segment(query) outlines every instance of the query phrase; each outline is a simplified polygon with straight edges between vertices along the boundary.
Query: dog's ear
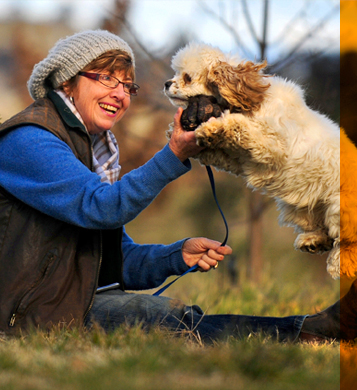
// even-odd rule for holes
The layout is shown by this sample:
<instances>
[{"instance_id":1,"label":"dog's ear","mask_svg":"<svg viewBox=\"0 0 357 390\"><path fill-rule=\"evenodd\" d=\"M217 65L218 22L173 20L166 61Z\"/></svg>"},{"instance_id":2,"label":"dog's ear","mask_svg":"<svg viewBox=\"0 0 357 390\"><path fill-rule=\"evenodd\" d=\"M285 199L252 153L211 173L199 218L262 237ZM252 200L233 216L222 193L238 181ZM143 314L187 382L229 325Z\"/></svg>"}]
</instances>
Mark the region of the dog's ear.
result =
<instances>
[{"instance_id":1,"label":"dog's ear","mask_svg":"<svg viewBox=\"0 0 357 390\"><path fill-rule=\"evenodd\" d=\"M209 70L207 77L208 87L214 92L218 89L219 94L231 105L245 112L257 111L260 107L264 99L266 92L270 85L265 79L267 76L262 74L261 70L267 66L267 62L256 64L250 61L248 61L235 66L231 65L226 62L220 62Z\"/></svg>"}]
</instances>

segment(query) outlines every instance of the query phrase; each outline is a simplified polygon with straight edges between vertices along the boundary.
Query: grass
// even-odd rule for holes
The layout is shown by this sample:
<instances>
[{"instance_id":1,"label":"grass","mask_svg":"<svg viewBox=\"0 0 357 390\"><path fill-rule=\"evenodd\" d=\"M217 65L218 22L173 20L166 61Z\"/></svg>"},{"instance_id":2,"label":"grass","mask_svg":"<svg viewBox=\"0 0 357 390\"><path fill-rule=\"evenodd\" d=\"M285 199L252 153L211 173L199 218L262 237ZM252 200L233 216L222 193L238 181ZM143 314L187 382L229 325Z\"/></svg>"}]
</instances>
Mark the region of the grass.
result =
<instances>
[{"instance_id":1,"label":"grass","mask_svg":"<svg viewBox=\"0 0 357 390\"><path fill-rule=\"evenodd\" d=\"M209 389L290 390L311 389L336 390L340 388L340 347L338 343L312 344L303 343L291 344L280 344L261 335L252 336L244 340L231 340L208 346L202 344L195 338L175 337L162 330L156 330L146 333L139 327L131 328L122 327L107 335L99 328L88 331L76 329L54 329L50 332L34 331L20 337L0 339L0 389L12 390L48 390L67 389L71 390L138 389L152 390L165 389ZM295 284L279 288L279 283L266 283L259 289L247 282L244 287L218 286L215 280L220 277L217 271L205 274L190 275L187 280L182 279L168 291L176 298L184 291L190 294L193 278L197 278L196 287L208 293L197 295L196 302L211 313L236 312L268 315L287 315L306 313L306 296L313 294L322 307L330 303L326 289L311 283L306 285L303 293ZM357 360L350 361L356 350L352 347L346 347L350 354L345 358L354 366Z\"/></svg>"},{"instance_id":2,"label":"grass","mask_svg":"<svg viewBox=\"0 0 357 390\"><path fill-rule=\"evenodd\" d=\"M326 390L339 389L339 348L336 344L316 345L303 344L299 345L286 344L282 345L259 337L241 341L235 340L210 346L203 346L193 340L188 341L183 338L174 338L162 331L153 331L146 335L140 328L129 329L122 328L108 335L98 329L88 332L57 330L47 334L35 332L25 337L3 341L0 345L0 388L21 390L74 389L98 390L103 389L245 389L312 389L316 387Z\"/></svg>"},{"instance_id":3,"label":"grass","mask_svg":"<svg viewBox=\"0 0 357 390\"><path fill-rule=\"evenodd\" d=\"M145 333L139 327L131 328L122 327L109 335L97 328L90 331L55 329L48 333L37 331L15 338L0 338L0 390L105 390L109 389L138 390L189 390L194 389L237 390L348 390L355 388L356 379L352 374L356 371L357 355L355 346L335 343L315 344L311 343L281 344L260 335L243 340L231 340L207 346L193 338L175 337L160 329ZM252 284L245 276L246 250L245 218L246 200L241 201L224 208L231 229L229 243L235 251L236 282L232 283L228 261L213 272L189 274L168 289L165 295L183 300L186 304L197 304L209 314L238 314L276 316L285 316L299 314L312 314L329 306L339 297L340 283L333 281L325 271L325 259L296 252L292 247L295 236L291 229L278 227L275 206L269 209L264 220L264 260L263 279L259 285ZM157 242L168 243L189 236L201 235L218 239L224 236L221 220L213 203L198 214L210 216L200 223L196 214L191 218L194 210L206 205L212 196L204 175L200 181L183 182L184 193L175 191L181 186L173 182L170 197L162 193L153 205L127 226L128 233L139 243ZM236 182L229 178L229 185L224 187L228 201L239 193ZM200 198L196 189L205 187L209 196ZM183 213L195 198L197 202L189 213ZM223 186L217 174L218 190ZM178 180L194 180L189 176Z\"/></svg>"}]
</instances>

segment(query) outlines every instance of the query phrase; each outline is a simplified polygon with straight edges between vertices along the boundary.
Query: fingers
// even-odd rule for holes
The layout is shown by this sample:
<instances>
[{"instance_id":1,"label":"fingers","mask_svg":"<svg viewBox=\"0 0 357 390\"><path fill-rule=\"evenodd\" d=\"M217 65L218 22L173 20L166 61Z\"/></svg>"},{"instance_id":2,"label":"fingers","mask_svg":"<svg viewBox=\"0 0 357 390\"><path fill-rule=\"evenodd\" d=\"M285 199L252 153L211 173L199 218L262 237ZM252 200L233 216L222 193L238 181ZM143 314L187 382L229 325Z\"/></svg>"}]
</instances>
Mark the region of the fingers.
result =
<instances>
[{"instance_id":1,"label":"fingers","mask_svg":"<svg viewBox=\"0 0 357 390\"><path fill-rule=\"evenodd\" d=\"M206 272L212 269L216 269L221 261L223 261L226 255L230 255L232 253L232 249L228 246L224 246L224 247L219 246L218 248L213 249L209 249L201 258L198 263L198 265L201 269L202 271Z\"/></svg>"},{"instance_id":2,"label":"fingers","mask_svg":"<svg viewBox=\"0 0 357 390\"><path fill-rule=\"evenodd\" d=\"M226 255L231 255L232 253L232 248L230 246L226 245L224 246L220 246L216 249L218 253L225 256Z\"/></svg>"},{"instance_id":3,"label":"fingers","mask_svg":"<svg viewBox=\"0 0 357 390\"><path fill-rule=\"evenodd\" d=\"M201 237L197 238L192 238L188 239L183 243L182 250L183 259L189 267L191 267L196 264L198 265L201 271L205 272L217 266L219 262L223 261L226 255L230 255L232 253L232 249L228 246L223 246L217 241L216 241Z\"/></svg>"},{"instance_id":4,"label":"fingers","mask_svg":"<svg viewBox=\"0 0 357 390\"><path fill-rule=\"evenodd\" d=\"M219 241L213 240L206 238L200 238L199 244L203 246L202 247L209 251L212 250L223 256L232 254L232 249L229 245L221 246L222 245Z\"/></svg>"},{"instance_id":5,"label":"fingers","mask_svg":"<svg viewBox=\"0 0 357 390\"><path fill-rule=\"evenodd\" d=\"M198 265L201 269L203 271L208 271L213 268L217 268L219 262L224 260L224 256L220 255L213 251L208 251L208 253L202 256L198 263Z\"/></svg>"}]
</instances>

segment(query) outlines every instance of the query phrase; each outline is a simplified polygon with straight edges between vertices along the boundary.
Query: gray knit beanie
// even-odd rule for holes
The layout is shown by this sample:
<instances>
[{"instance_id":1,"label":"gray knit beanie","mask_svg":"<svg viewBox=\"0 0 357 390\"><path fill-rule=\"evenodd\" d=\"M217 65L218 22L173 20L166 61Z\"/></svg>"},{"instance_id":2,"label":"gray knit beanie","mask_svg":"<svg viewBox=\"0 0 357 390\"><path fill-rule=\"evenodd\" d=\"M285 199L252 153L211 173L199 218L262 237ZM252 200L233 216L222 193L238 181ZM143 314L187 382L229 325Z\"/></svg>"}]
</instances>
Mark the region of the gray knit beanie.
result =
<instances>
[{"instance_id":1,"label":"gray knit beanie","mask_svg":"<svg viewBox=\"0 0 357 390\"><path fill-rule=\"evenodd\" d=\"M48 90L58 88L63 82L67 81L74 76L92 61L104 53L110 50L120 50L126 52L131 58L135 67L135 60L132 50L126 42L117 36L105 30L90 30L77 33L64 39L59 40L51 50L46 58L34 66L34 68L27 85L31 97L35 100L46 96Z\"/></svg>"}]
</instances>

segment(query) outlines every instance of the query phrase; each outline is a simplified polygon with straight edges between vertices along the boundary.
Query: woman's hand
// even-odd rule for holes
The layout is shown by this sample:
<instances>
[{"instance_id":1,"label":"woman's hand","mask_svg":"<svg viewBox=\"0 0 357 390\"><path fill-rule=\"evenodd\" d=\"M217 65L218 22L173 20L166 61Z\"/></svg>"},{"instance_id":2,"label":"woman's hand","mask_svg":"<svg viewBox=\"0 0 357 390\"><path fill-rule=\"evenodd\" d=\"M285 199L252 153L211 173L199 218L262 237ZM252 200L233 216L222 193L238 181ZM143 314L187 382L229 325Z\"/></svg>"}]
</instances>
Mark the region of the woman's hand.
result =
<instances>
[{"instance_id":1,"label":"woman's hand","mask_svg":"<svg viewBox=\"0 0 357 390\"><path fill-rule=\"evenodd\" d=\"M205 238L190 238L183 244L182 251L183 258L186 264L190 267L196 264L199 266L201 271L208 271L212 268L217 267L220 261L224 260L224 256L232 254L232 249L228 246L220 246L221 244L219 242Z\"/></svg>"},{"instance_id":2,"label":"woman's hand","mask_svg":"<svg viewBox=\"0 0 357 390\"><path fill-rule=\"evenodd\" d=\"M173 153L183 162L188 158L197 155L203 148L197 145L194 131L185 131L182 127L180 121L183 110L180 106L177 111L174 117L174 128L169 142L169 146Z\"/></svg>"}]
</instances>

